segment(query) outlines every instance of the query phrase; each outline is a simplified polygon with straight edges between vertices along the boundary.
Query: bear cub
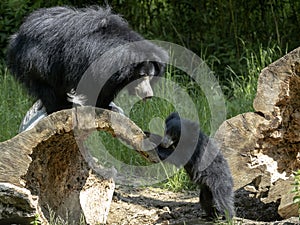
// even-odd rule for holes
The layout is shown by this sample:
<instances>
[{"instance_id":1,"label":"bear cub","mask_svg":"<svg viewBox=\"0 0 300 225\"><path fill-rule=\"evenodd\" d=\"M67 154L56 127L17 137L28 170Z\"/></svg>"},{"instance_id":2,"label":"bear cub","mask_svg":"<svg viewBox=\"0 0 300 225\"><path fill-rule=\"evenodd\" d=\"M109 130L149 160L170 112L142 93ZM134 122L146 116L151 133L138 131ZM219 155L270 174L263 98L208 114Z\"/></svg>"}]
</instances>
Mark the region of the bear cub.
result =
<instances>
[{"instance_id":1,"label":"bear cub","mask_svg":"<svg viewBox=\"0 0 300 225\"><path fill-rule=\"evenodd\" d=\"M160 144L156 149L160 159L178 166L183 166L192 181L200 186L200 204L210 219L214 219L219 217L226 218L224 217L231 218L235 215L234 208L234 202L233 181L228 164L221 152L214 141L203 133L201 131L198 124L188 120L180 118L178 113L176 112L168 116L165 122L165 135Z\"/></svg>"}]
</instances>

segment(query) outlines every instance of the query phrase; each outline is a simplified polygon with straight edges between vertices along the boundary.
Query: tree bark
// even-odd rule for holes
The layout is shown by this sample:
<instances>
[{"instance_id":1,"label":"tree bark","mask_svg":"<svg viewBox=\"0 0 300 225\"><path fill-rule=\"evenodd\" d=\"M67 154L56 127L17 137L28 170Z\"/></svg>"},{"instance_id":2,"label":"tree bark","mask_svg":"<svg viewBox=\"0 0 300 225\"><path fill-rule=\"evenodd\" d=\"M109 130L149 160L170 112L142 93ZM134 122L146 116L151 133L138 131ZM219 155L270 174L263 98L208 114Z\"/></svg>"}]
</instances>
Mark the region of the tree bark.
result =
<instances>
[{"instance_id":1,"label":"tree bark","mask_svg":"<svg viewBox=\"0 0 300 225\"><path fill-rule=\"evenodd\" d=\"M216 134L216 138L220 141L225 154L228 159L231 168L235 183L237 205L244 214L244 218L254 219L260 217L270 220L298 216L297 208L293 201L292 185L293 179L293 171L300 169L300 60L300 48L297 48L261 71L258 81L257 93L254 103L255 112L244 113L233 118L229 119L222 124Z\"/></svg>"},{"instance_id":2,"label":"tree bark","mask_svg":"<svg viewBox=\"0 0 300 225\"><path fill-rule=\"evenodd\" d=\"M7 141L0 143L0 222L27 224L38 214L43 223L47 224L50 217L50 213L54 212L56 216L78 223L82 214L88 224L104 224L106 220L115 186L113 178L116 170L101 168L92 157L83 142L92 131L101 130L109 133L125 142L151 162L158 162L155 152L146 152L142 150L150 143L145 140L144 132L125 116L111 111L86 107L79 107L73 109L65 110L54 113L41 120L34 128L22 133Z\"/></svg>"}]
</instances>

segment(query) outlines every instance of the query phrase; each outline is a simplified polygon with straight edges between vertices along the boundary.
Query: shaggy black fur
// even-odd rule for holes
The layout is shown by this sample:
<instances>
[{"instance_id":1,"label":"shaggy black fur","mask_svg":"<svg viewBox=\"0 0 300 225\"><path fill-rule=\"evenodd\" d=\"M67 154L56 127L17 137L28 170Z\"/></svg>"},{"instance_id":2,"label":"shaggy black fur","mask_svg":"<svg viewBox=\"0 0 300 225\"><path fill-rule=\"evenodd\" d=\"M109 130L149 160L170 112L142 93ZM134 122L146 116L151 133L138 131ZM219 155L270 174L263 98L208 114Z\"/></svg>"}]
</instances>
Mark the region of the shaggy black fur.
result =
<instances>
[{"instance_id":1,"label":"shaggy black fur","mask_svg":"<svg viewBox=\"0 0 300 225\"><path fill-rule=\"evenodd\" d=\"M17 33L12 36L9 45L7 63L12 73L19 81L25 85L31 94L41 100L48 114L63 109L72 107L72 103L68 99L67 93L74 89L76 93L87 98L86 104L104 108L109 108L110 103L121 89L134 80L143 77L163 75L165 68L165 63L168 59L167 53L157 46L151 43L129 28L127 22L118 15L112 13L109 7L105 8L97 7L78 9L67 7L55 7L36 10L27 17ZM137 94L143 98L151 94L151 90L143 90L140 86ZM85 74L85 82L82 86L81 90L77 91L77 85L82 79ZM144 43L131 46L127 44L142 41ZM85 73L89 68L89 73Z\"/></svg>"},{"instance_id":2,"label":"shaggy black fur","mask_svg":"<svg viewBox=\"0 0 300 225\"><path fill-rule=\"evenodd\" d=\"M233 181L228 164L216 144L208 137L200 131L198 124L179 117L178 113L172 113L166 120L165 136L164 137L161 144L156 149L160 159L178 166L183 165L186 171L193 182L200 185L200 204L210 218L214 218L220 216L227 216L231 218L234 216L234 202ZM159 139L154 136L157 144ZM190 155L189 160L184 154Z\"/></svg>"}]
</instances>

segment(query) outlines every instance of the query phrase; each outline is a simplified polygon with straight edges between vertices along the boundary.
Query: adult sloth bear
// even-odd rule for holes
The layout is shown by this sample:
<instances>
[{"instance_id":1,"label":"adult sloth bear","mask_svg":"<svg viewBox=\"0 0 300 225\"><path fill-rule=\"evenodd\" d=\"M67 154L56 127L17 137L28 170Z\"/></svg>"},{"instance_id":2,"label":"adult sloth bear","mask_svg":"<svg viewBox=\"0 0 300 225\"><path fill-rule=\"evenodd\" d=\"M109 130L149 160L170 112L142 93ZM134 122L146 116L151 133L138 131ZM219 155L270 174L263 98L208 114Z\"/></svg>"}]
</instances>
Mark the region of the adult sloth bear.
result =
<instances>
[{"instance_id":1,"label":"adult sloth bear","mask_svg":"<svg viewBox=\"0 0 300 225\"><path fill-rule=\"evenodd\" d=\"M41 100L48 114L64 109L72 107L72 98L77 90L75 96L85 96L86 104L110 109L110 104L119 91L129 84L136 80L134 88L130 91L142 98L152 97L153 93L149 82L153 76L161 76L165 69L165 63L168 59L168 55L164 50L148 41L129 28L128 23L118 15L111 13L110 7L104 8L98 7L78 9L67 7L52 7L38 10L29 15L16 34L11 37L8 49L8 66L12 73L20 82L24 84L31 94ZM77 85L84 80L82 87L78 92ZM72 92L71 99L67 96Z\"/></svg>"},{"instance_id":2,"label":"adult sloth bear","mask_svg":"<svg viewBox=\"0 0 300 225\"><path fill-rule=\"evenodd\" d=\"M212 140L200 131L198 124L179 117L178 113L171 113L166 120L165 135L161 143L156 149L161 160L174 164L177 166L183 165L186 171L193 182L200 185L200 204L210 218L214 218L220 216L227 216L231 218L234 216L234 206L233 181L229 167L227 162L216 145ZM157 142L157 136L151 137Z\"/></svg>"}]
</instances>

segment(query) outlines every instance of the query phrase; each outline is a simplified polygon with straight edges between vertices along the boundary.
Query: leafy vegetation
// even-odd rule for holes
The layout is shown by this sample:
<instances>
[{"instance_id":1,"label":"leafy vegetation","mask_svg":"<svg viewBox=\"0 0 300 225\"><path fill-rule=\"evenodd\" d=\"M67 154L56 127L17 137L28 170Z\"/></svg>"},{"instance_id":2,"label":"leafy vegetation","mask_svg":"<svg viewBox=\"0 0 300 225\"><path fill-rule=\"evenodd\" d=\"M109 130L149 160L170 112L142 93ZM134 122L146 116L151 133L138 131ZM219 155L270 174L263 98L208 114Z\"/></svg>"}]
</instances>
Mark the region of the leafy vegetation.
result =
<instances>
[{"instance_id":1,"label":"leafy vegetation","mask_svg":"<svg viewBox=\"0 0 300 225\"><path fill-rule=\"evenodd\" d=\"M223 70L228 64L237 72L240 62L238 61L243 53L243 44L242 40L252 45L252 47L261 45L266 46L276 44L282 49L288 45L290 50L299 46L298 34L300 27L300 20L298 12L300 11L300 1L277 1L273 0L267 1L249 1L245 0L237 1L219 1L215 0L199 1L195 0L191 1L184 1L176 0L172 1L160 0L139 1L129 0L112 0L108 1L100 0L39 0L34 1L24 0L3 0L0 4L0 48L3 52L6 46L8 37L19 27L24 17L37 8L59 5L70 5L82 7L88 5L106 5L106 1L112 6L113 10L123 15L134 29L140 32L149 39L157 39L179 44L186 47L201 56L202 51L205 50L207 56L212 55L216 57L213 61L219 64L217 68L218 76L225 81L231 75L230 71Z\"/></svg>"}]
</instances>

